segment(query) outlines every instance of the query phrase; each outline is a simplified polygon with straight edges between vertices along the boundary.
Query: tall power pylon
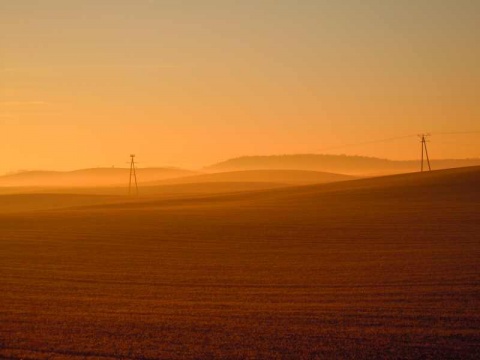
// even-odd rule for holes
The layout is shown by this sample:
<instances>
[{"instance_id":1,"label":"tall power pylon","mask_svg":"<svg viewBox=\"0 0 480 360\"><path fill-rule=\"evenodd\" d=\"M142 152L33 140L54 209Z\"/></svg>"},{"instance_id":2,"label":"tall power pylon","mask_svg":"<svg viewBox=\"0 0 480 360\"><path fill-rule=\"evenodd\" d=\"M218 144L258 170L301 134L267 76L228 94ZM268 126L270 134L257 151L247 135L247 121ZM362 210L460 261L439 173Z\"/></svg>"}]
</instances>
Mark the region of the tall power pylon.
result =
<instances>
[{"instance_id":1,"label":"tall power pylon","mask_svg":"<svg viewBox=\"0 0 480 360\"><path fill-rule=\"evenodd\" d=\"M133 194L132 193L132 177L133 177L135 184L136 194L138 197L138 187L136 173L136 169L135 164L136 164L135 160L135 156L136 155L132 154L129 156L131 157L130 168L129 187L129 195Z\"/></svg>"},{"instance_id":2,"label":"tall power pylon","mask_svg":"<svg viewBox=\"0 0 480 360\"><path fill-rule=\"evenodd\" d=\"M424 170L424 152L428 165L429 171L431 171L431 167L430 163L429 158L427 147L427 138L431 135L429 134L420 134L419 136L421 139L421 149L421 172L425 171Z\"/></svg>"}]
</instances>

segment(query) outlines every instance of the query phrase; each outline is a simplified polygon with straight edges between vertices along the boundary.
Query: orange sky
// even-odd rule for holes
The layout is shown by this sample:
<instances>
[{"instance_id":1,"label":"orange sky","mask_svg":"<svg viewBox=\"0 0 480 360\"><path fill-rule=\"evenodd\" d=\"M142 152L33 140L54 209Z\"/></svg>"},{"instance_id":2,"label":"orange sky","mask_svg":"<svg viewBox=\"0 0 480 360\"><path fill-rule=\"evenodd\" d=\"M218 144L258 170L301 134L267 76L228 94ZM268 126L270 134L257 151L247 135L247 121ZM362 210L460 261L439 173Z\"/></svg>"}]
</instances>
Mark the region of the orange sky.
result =
<instances>
[{"instance_id":1,"label":"orange sky","mask_svg":"<svg viewBox=\"0 0 480 360\"><path fill-rule=\"evenodd\" d=\"M480 20L480 2L463 0L399 1L378 0L230 1L226 0L184 1L136 0L112 1L16 0L0 2L0 125L4 158L0 165L0 173L20 169L71 169L85 167L123 165L131 152L137 153L141 166L172 166L197 167L240 155L330 152L406 159L418 157L420 146L415 138L327 151L322 149L348 144L412 134L480 130ZM430 149L433 158L480 157L480 134L433 136Z\"/></svg>"}]
</instances>

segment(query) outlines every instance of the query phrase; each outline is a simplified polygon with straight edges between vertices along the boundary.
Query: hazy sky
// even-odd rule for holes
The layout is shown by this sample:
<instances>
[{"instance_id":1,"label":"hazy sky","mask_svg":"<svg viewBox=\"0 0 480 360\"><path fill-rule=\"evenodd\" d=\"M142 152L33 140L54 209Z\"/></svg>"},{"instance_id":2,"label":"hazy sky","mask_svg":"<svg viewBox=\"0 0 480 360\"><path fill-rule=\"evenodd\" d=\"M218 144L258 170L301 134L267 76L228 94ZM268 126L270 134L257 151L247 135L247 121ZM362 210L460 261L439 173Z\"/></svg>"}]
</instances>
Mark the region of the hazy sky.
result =
<instances>
[{"instance_id":1,"label":"hazy sky","mask_svg":"<svg viewBox=\"0 0 480 360\"><path fill-rule=\"evenodd\" d=\"M195 167L242 155L327 152L355 154L403 159L418 157L420 146L415 138L327 151L322 149L353 143L419 133L480 130L480 1L473 0L182 0L163 1L159 0L0 0L0 119L2 160L0 172L22 169L70 169L82 167L125 165L130 153L137 153L142 166L173 165ZM430 145L431 157L480 157L480 135L435 135Z\"/></svg>"}]
</instances>

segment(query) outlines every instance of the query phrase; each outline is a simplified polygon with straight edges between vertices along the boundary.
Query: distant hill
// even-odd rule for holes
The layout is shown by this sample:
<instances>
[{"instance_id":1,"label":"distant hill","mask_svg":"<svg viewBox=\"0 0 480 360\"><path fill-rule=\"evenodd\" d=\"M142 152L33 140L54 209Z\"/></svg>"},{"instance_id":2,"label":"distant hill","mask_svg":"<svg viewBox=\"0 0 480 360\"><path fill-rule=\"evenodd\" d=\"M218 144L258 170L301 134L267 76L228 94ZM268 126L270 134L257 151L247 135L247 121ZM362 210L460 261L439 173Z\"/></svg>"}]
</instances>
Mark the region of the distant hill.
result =
<instances>
[{"instance_id":1,"label":"distant hill","mask_svg":"<svg viewBox=\"0 0 480 360\"><path fill-rule=\"evenodd\" d=\"M300 185L333 182L355 179L351 176L317 171L297 170L244 170L242 171L235 171L214 173L189 176L151 183L157 185L177 184L200 183L224 183L228 182L249 183L266 183L288 185Z\"/></svg>"},{"instance_id":2,"label":"distant hill","mask_svg":"<svg viewBox=\"0 0 480 360\"><path fill-rule=\"evenodd\" d=\"M297 155L250 156L246 156L228 160L205 168L205 170L214 172L223 171L255 170L262 169L275 169L304 170L328 172L356 175L366 175L389 174L419 171L419 160L399 161L370 157L339 155L329 155L299 154ZM457 159L431 160L432 169L442 169L480 165L480 158L475 159Z\"/></svg>"},{"instance_id":3,"label":"distant hill","mask_svg":"<svg viewBox=\"0 0 480 360\"><path fill-rule=\"evenodd\" d=\"M62 186L66 187L89 186L124 185L129 183L129 169L125 168L92 168L65 172L53 171L26 171L14 174L0 176L0 186L18 187L19 186ZM137 181L141 183L161 180L197 174L195 172L187 170L172 168L141 168L137 170Z\"/></svg>"}]
</instances>

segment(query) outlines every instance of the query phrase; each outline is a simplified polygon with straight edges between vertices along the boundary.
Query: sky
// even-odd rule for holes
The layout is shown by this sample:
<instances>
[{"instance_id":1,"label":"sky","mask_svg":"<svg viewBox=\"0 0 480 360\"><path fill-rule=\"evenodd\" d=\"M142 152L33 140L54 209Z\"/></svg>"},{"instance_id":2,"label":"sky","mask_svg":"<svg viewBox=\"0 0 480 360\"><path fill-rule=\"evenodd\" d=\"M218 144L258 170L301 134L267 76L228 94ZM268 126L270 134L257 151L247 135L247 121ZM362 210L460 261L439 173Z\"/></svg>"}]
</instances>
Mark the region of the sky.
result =
<instances>
[{"instance_id":1,"label":"sky","mask_svg":"<svg viewBox=\"0 0 480 360\"><path fill-rule=\"evenodd\" d=\"M432 132L429 150L432 158L480 157L480 134L444 134L440 133L480 131L480 2L475 0L242 0L109 0L0 0L0 122L2 159L0 173L26 169L62 170L103 166L126 166L130 153L136 153L140 167L169 166L197 168L237 156L306 153L341 153L399 159L418 159L421 147L415 136L386 142L343 147L347 145Z\"/></svg>"}]
</instances>

